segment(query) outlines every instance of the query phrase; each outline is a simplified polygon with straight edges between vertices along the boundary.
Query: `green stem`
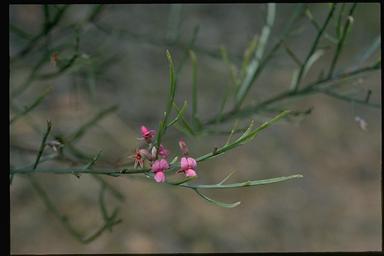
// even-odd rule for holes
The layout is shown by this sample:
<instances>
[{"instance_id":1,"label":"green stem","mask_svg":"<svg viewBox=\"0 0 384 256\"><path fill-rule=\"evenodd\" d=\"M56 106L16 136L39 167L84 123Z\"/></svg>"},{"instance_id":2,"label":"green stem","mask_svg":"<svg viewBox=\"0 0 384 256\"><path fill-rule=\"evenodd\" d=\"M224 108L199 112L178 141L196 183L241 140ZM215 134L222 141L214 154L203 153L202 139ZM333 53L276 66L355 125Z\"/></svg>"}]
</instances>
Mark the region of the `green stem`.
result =
<instances>
[{"instance_id":1,"label":"green stem","mask_svg":"<svg viewBox=\"0 0 384 256\"><path fill-rule=\"evenodd\" d=\"M351 8L342 33L341 37L338 42L335 54L334 55L331 64L328 74L328 78L332 77L333 73L339 57L341 53L344 42L346 38L346 36L349 30L349 28L352 23L352 16L355 9L357 5L357 3L354 3Z\"/></svg>"},{"instance_id":2,"label":"green stem","mask_svg":"<svg viewBox=\"0 0 384 256\"><path fill-rule=\"evenodd\" d=\"M54 214L57 219L61 222L67 231L81 243L88 243L94 240L106 230L112 226L117 224L121 222L121 220L111 220L107 222L91 235L87 237L85 237L70 224L68 219L65 215L61 214L60 210L57 208L44 190L38 182L32 176L28 176L30 182L35 190L43 201L46 206L50 212Z\"/></svg>"},{"instance_id":3,"label":"green stem","mask_svg":"<svg viewBox=\"0 0 384 256\"><path fill-rule=\"evenodd\" d=\"M31 40L27 46L13 57L11 61L24 56L30 52L42 38L52 30L58 23L61 19L65 12L69 6L70 5L65 5L59 10L51 22L45 26L43 28L41 32L32 39Z\"/></svg>"},{"instance_id":4,"label":"green stem","mask_svg":"<svg viewBox=\"0 0 384 256\"><path fill-rule=\"evenodd\" d=\"M37 98L33 103L26 107L20 112L14 115L12 119L10 120L10 124L12 124L21 117L25 115L31 111L41 103L44 99L50 92L51 91L51 87L50 87L44 91L42 95Z\"/></svg>"},{"instance_id":5,"label":"green stem","mask_svg":"<svg viewBox=\"0 0 384 256\"><path fill-rule=\"evenodd\" d=\"M28 168L24 168L22 169L14 169L10 170L10 174L20 174L41 173L64 174L86 174L84 173L93 174L100 174L112 176L118 176L126 174L131 174L146 173L150 171L150 169L142 169L126 168L114 169L102 168L98 169L94 168L95 169L73 168L54 168L38 169Z\"/></svg>"},{"instance_id":6,"label":"green stem","mask_svg":"<svg viewBox=\"0 0 384 256\"><path fill-rule=\"evenodd\" d=\"M293 175L280 177L275 178L259 180L247 181L238 183L224 184L203 185L182 184L178 185L180 186L195 189L221 189L236 188L254 186L280 182L296 178L303 178L303 175L297 174Z\"/></svg>"},{"instance_id":7,"label":"green stem","mask_svg":"<svg viewBox=\"0 0 384 256\"><path fill-rule=\"evenodd\" d=\"M174 104L174 101L176 89L176 84L175 75L174 64L170 53L167 49L166 54L166 56L168 60L169 64L169 74L170 80L169 85L169 89L166 107L166 111L165 111L163 120L160 123L159 128L157 132L156 145L156 149L159 149L161 142L162 137L165 133L167 129L168 120L170 115L170 113ZM156 150L156 159L157 159L159 151L160 150Z\"/></svg>"},{"instance_id":8,"label":"green stem","mask_svg":"<svg viewBox=\"0 0 384 256\"><path fill-rule=\"evenodd\" d=\"M336 4L332 4L331 9L329 12L327 17L323 25L318 32L314 42L313 43L310 50L307 55L307 56L300 69L296 81L295 79L295 83L293 85L293 91L297 91L299 86L307 64L309 60L317 48L317 46L321 37L332 17L336 7Z\"/></svg>"},{"instance_id":9,"label":"green stem","mask_svg":"<svg viewBox=\"0 0 384 256\"><path fill-rule=\"evenodd\" d=\"M33 170L35 170L36 169L41 157L46 145L46 141L51 130L52 126L50 121L47 121L47 129L42 140L38 154L35 162L33 166Z\"/></svg>"},{"instance_id":10,"label":"green stem","mask_svg":"<svg viewBox=\"0 0 384 256\"><path fill-rule=\"evenodd\" d=\"M261 67L261 63L269 37L271 33L272 27L274 23L275 18L276 6L274 3L269 3L267 11L266 22L262 30L262 31L254 57L247 67L246 74L242 82L236 95L236 102L235 109L239 109L249 91L256 77L259 72L258 71Z\"/></svg>"},{"instance_id":11,"label":"green stem","mask_svg":"<svg viewBox=\"0 0 384 256\"><path fill-rule=\"evenodd\" d=\"M316 92L314 88L318 89L318 87L335 83L345 79L351 79L364 73L374 71L380 69L380 65L373 65L348 72L329 78L322 79L308 85L299 90L295 91L285 91L254 106L247 107L237 111L230 111L222 115L218 122L216 117L214 117L205 122L206 127L218 123L224 123L228 121L232 120L236 118L245 118L250 116L262 110L267 106L280 101L287 99L295 98L299 97Z\"/></svg>"}]
</instances>

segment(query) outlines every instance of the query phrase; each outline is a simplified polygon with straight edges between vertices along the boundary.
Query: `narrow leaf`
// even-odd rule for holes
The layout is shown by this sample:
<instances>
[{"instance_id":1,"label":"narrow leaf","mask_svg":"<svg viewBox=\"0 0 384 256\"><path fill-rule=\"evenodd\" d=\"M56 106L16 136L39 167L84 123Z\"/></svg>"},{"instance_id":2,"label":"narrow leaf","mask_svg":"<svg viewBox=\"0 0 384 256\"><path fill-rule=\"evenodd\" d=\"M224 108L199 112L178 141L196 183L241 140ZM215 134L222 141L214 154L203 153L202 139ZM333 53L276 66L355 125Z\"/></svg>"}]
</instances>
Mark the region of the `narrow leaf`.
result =
<instances>
[{"instance_id":1,"label":"narrow leaf","mask_svg":"<svg viewBox=\"0 0 384 256\"><path fill-rule=\"evenodd\" d=\"M197 190L199 189L194 189L195 192L200 196L209 202L221 207L226 208L233 208L239 205L240 203L240 201L233 203L226 203L218 201L208 197Z\"/></svg>"},{"instance_id":2,"label":"narrow leaf","mask_svg":"<svg viewBox=\"0 0 384 256\"><path fill-rule=\"evenodd\" d=\"M196 134L187 121L184 117L183 115L180 115L181 124L184 129L185 127L185 129L190 135L195 136L195 134ZM178 108L176 103L173 103L174 108L176 109L177 113L180 113L180 109Z\"/></svg>"},{"instance_id":3,"label":"narrow leaf","mask_svg":"<svg viewBox=\"0 0 384 256\"><path fill-rule=\"evenodd\" d=\"M175 73L174 64L170 53L167 49L166 54L166 56L169 63L169 75L170 79L169 84L169 91L167 100L166 109L163 120L161 121L160 122L156 140L156 148L160 148L159 147L161 143L161 139L167 128L168 119L172 109L173 103L174 105L174 100L176 89ZM157 159L158 152L157 150L156 157Z\"/></svg>"},{"instance_id":4,"label":"narrow leaf","mask_svg":"<svg viewBox=\"0 0 384 256\"><path fill-rule=\"evenodd\" d=\"M183 117L183 114L186 109L187 105L187 101L184 101L184 103L180 110L181 111L178 111L177 115L174 120L171 121L167 126L167 128L171 126L175 123L182 117Z\"/></svg>"},{"instance_id":5,"label":"narrow leaf","mask_svg":"<svg viewBox=\"0 0 384 256\"><path fill-rule=\"evenodd\" d=\"M80 139L85 133L88 129L92 127L99 121L104 117L113 112L117 110L118 107L116 105L112 105L114 106L111 106L102 110L98 113L91 119L87 122L81 126L74 132L69 136L68 137L68 142L72 142L72 141Z\"/></svg>"},{"instance_id":6,"label":"narrow leaf","mask_svg":"<svg viewBox=\"0 0 384 256\"><path fill-rule=\"evenodd\" d=\"M221 185L231 177L236 171L235 169L234 171L233 171L226 176L222 181L217 184L220 185Z\"/></svg>"},{"instance_id":7,"label":"narrow leaf","mask_svg":"<svg viewBox=\"0 0 384 256\"><path fill-rule=\"evenodd\" d=\"M189 54L192 64L192 116L195 120L197 117L197 76L197 61L196 54L191 50L190 49Z\"/></svg>"},{"instance_id":8,"label":"narrow leaf","mask_svg":"<svg viewBox=\"0 0 384 256\"><path fill-rule=\"evenodd\" d=\"M305 77L307 73L313 64L323 55L324 55L325 51L321 49L318 49L310 56L304 68L303 75L303 77Z\"/></svg>"},{"instance_id":9,"label":"narrow leaf","mask_svg":"<svg viewBox=\"0 0 384 256\"><path fill-rule=\"evenodd\" d=\"M256 51L254 57L247 67L246 75L242 81L236 94L236 108L240 107L246 96L251 87L260 67L261 62L272 28L273 24L274 24L276 8L276 4L272 3L267 3L267 12L266 23L263 28L261 34Z\"/></svg>"},{"instance_id":10,"label":"narrow leaf","mask_svg":"<svg viewBox=\"0 0 384 256\"><path fill-rule=\"evenodd\" d=\"M245 182L226 184L220 184L206 185L202 184L198 185L183 184L180 186L187 187L193 189L220 189L237 188L253 186L264 185L274 183L276 183L298 178L303 178L303 175L299 174L289 176L285 176L274 178L259 180L245 181Z\"/></svg>"}]
</instances>

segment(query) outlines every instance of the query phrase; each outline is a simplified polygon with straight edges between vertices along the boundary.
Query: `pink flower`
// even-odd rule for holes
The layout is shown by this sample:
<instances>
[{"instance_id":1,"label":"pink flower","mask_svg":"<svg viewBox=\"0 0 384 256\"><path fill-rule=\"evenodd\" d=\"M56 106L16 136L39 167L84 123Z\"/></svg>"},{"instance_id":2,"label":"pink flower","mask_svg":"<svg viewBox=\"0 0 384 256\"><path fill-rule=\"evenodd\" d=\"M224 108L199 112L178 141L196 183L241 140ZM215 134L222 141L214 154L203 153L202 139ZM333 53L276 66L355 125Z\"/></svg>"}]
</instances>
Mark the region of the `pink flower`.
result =
<instances>
[{"instance_id":1,"label":"pink flower","mask_svg":"<svg viewBox=\"0 0 384 256\"><path fill-rule=\"evenodd\" d=\"M142 151L137 149L136 150L136 154L129 157L134 159L134 168L137 168L138 164L142 169L144 165L144 161L143 156L140 151Z\"/></svg>"},{"instance_id":2,"label":"pink flower","mask_svg":"<svg viewBox=\"0 0 384 256\"><path fill-rule=\"evenodd\" d=\"M152 139L153 138L155 134L155 130L148 130L145 126L141 126L141 132L142 136L147 143L151 143Z\"/></svg>"},{"instance_id":3,"label":"pink flower","mask_svg":"<svg viewBox=\"0 0 384 256\"><path fill-rule=\"evenodd\" d=\"M191 157L182 157L181 160L180 164L181 168L182 169L177 172L184 172L187 177L192 177L197 176L196 171L197 163L195 159Z\"/></svg>"},{"instance_id":4,"label":"pink flower","mask_svg":"<svg viewBox=\"0 0 384 256\"><path fill-rule=\"evenodd\" d=\"M163 159L159 160L154 161L151 168L155 175L154 177L156 182L164 182L165 180L165 170L169 168L169 164L168 164L167 160Z\"/></svg>"}]
</instances>

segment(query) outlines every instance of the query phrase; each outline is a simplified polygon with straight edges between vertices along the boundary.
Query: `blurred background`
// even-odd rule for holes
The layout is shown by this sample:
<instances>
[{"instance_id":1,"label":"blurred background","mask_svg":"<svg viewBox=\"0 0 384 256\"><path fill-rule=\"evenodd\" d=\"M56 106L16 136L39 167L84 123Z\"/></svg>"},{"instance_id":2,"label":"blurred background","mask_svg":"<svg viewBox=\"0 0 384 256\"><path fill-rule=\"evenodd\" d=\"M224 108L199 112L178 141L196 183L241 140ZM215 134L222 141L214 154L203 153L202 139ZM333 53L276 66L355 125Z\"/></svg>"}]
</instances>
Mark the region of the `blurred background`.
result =
<instances>
[{"instance_id":1,"label":"blurred background","mask_svg":"<svg viewBox=\"0 0 384 256\"><path fill-rule=\"evenodd\" d=\"M301 173L304 178L264 186L236 189L203 191L209 196L227 202L242 201L238 207L227 209L210 204L188 189L155 184L135 176L105 177L106 181L125 197L122 203L107 192L106 199L109 208L118 207L122 222L90 243L84 245L75 240L48 209L26 178L15 174L10 189L11 253L104 253L211 252L360 251L381 250L380 172L381 168L381 109L339 100L322 94L314 94L280 105L297 110L313 109L312 113L303 117L282 121L263 131L251 142L214 159L199 164L197 184L215 184L232 171L236 171L228 182L270 178ZM177 73L176 103L181 106L186 99L188 103L187 118L191 113L192 64L185 50L191 45L197 58L198 116L206 121L219 113L221 101L231 80L228 66L220 56L220 47L225 47L232 62L239 67L243 54L253 37L261 33L267 9L265 4L193 4L131 5L69 5L52 31L46 23L64 6L10 5L10 117L52 87L40 105L11 125L10 136L11 144L10 159L11 167L21 167L34 162L48 118L53 125L51 139L70 134L104 109L114 105L119 107L95 123L74 145L91 157L102 151L99 164L116 163L134 153L141 124L156 130L162 117L168 92L169 68L165 53L167 49L172 53ZM103 223L98 203L99 182L89 175L76 176L72 175L37 174L36 178L50 197L76 228L88 235ZM380 34L380 5L362 3L357 6L352 27L336 69L341 71L349 70L360 64L356 56L360 56ZM279 50L261 74L246 99L244 106L262 101L288 88L296 65L284 50ZM178 154L177 140L182 137L188 143L191 156L200 156L225 143L227 135L209 134L193 137L171 128L163 140L173 155ZM300 59L304 59L316 35L316 29L303 14L286 43ZM381 73L376 70L349 82L348 86L363 98L367 89L372 90L371 101L381 104ZM276 17L270 40L274 42L295 9L296 4L277 4ZM321 46L331 46L312 68L303 84L314 81L322 69L327 70L335 45L322 38ZM321 25L328 11L328 4L308 4L313 16ZM39 47L23 54L30 41L41 32L42 27L46 29ZM241 121L246 125L252 118L258 125L273 115L257 114ZM356 115L366 121L367 129L363 130L355 120ZM379 47L366 64L372 63L380 54ZM50 59L53 52L58 53L57 65ZM331 21L329 33L334 34L336 21ZM46 162L41 167L66 165ZM40 61L39 75L31 74ZM219 130L233 126L233 119ZM225 110L231 110L229 99ZM76 60L65 68L75 55Z\"/></svg>"}]
</instances>

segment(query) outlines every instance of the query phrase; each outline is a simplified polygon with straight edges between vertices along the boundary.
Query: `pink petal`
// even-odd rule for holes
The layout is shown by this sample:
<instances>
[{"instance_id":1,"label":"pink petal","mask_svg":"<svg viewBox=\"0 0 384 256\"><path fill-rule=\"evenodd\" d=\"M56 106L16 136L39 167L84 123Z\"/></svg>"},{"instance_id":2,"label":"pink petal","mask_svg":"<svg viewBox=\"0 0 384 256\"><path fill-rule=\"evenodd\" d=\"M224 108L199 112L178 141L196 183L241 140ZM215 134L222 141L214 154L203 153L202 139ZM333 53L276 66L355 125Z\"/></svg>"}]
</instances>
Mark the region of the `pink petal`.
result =
<instances>
[{"instance_id":1,"label":"pink petal","mask_svg":"<svg viewBox=\"0 0 384 256\"><path fill-rule=\"evenodd\" d=\"M162 159L160 161L160 168L163 170L165 170L169 168L169 165L167 161L168 160Z\"/></svg>"},{"instance_id":2,"label":"pink petal","mask_svg":"<svg viewBox=\"0 0 384 256\"><path fill-rule=\"evenodd\" d=\"M159 171L158 173L157 171L154 177L155 181L159 183L161 183L165 181L165 176L164 172Z\"/></svg>"},{"instance_id":3,"label":"pink petal","mask_svg":"<svg viewBox=\"0 0 384 256\"><path fill-rule=\"evenodd\" d=\"M157 160L152 164L151 168L153 172L157 172L161 171L160 162L161 161Z\"/></svg>"},{"instance_id":4,"label":"pink petal","mask_svg":"<svg viewBox=\"0 0 384 256\"><path fill-rule=\"evenodd\" d=\"M143 168L144 164L144 160L142 159L138 161L141 168Z\"/></svg>"},{"instance_id":5,"label":"pink petal","mask_svg":"<svg viewBox=\"0 0 384 256\"><path fill-rule=\"evenodd\" d=\"M188 167L192 169L195 169L197 164L195 159L190 157L187 158L188 162Z\"/></svg>"},{"instance_id":6,"label":"pink petal","mask_svg":"<svg viewBox=\"0 0 384 256\"><path fill-rule=\"evenodd\" d=\"M148 133L148 130L145 126L141 126L141 132L143 136L146 136L144 135Z\"/></svg>"},{"instance_id":7,"label":"pink petal","mask_svg":"<svg viewBox=\"0 0 384 256\"><path fill-rule=\"evenodd\" d=\"M188 169L188 161L186 157L182 157L181 160L180 165L182 170L184 170Z\"/></svg>"},{"instance_id":8,"label":"pink petal","mask_svg":"<svg viewBox=\"0 0 384 256\"><path fill-rule=\"evenodd\" d=\"M197 175L195 171L193 169L189 169L185 171L185 175L188 177L193 177Z\"/></svg>"}]
</instances>

